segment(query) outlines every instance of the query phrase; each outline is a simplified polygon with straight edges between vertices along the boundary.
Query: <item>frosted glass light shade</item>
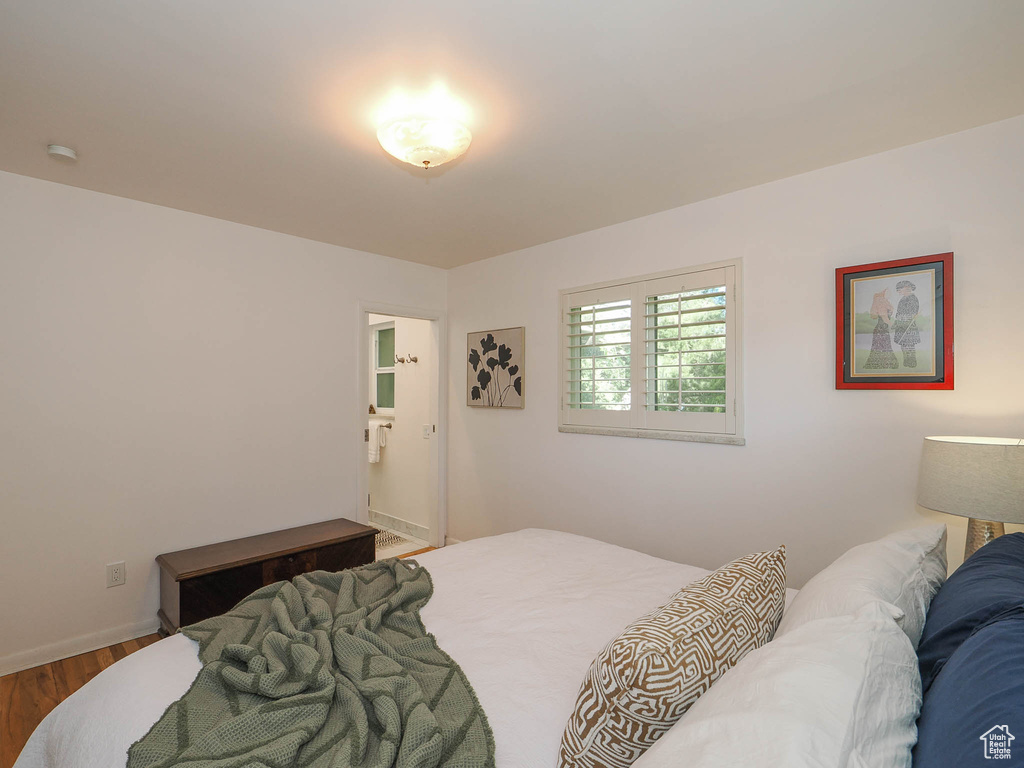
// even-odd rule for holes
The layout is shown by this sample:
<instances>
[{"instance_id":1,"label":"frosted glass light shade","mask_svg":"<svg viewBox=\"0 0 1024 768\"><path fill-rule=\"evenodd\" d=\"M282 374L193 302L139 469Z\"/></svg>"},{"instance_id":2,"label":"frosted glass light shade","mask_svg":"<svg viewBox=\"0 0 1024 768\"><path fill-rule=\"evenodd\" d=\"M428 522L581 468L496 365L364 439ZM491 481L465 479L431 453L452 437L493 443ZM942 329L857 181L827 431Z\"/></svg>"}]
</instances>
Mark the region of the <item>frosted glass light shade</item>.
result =
<instances>
[{"instance_id":1,"label":"frosted glass light shade","mask_svg":"<svg viewBox=\"0 0 1024 768\"><path fill-rule=\"evenodd\" d=\"M447 118L429 118L411 117L386 122L378 128L377 135L379 142L388 153L400 160L422 168L434 167L453 160L466 152L472 139L469 129L458 121Z\"/></svg>"},{"instance_id":2,"label":"frosted glass light shade","mask_svg":"<svg viewBox=\"0 0 1024 768\"><path fill-rule=\"evenodd\" d=\"M1024 439L947 436L925 437L918 479L918 503L926 508L958 516L998 522L1024 523Z\"/></svg>"}]
</instances>

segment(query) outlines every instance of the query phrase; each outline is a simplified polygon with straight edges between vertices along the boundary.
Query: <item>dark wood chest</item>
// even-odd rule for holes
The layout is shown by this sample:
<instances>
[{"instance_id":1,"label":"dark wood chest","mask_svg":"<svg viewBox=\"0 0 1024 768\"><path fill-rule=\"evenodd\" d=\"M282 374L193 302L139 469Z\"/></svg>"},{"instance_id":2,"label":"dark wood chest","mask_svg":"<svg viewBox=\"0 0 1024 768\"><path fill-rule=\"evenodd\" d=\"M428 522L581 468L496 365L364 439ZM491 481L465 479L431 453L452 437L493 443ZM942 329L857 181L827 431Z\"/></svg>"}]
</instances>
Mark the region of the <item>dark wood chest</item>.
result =
<instances>
[{"instance_id":1,"label":"dark wood chest","mask_svg":"<svg viewBox=\"0 0 1024 768\"><path fill-rule=\"evenodd\" d=\"M159 555L161 608L158 613L162 632L172 634L179 628L228 611L243 598L263 586L315 570L337 571L374 562L376 529L345 519L338 519Z\"/></svg>"}]
</instances>

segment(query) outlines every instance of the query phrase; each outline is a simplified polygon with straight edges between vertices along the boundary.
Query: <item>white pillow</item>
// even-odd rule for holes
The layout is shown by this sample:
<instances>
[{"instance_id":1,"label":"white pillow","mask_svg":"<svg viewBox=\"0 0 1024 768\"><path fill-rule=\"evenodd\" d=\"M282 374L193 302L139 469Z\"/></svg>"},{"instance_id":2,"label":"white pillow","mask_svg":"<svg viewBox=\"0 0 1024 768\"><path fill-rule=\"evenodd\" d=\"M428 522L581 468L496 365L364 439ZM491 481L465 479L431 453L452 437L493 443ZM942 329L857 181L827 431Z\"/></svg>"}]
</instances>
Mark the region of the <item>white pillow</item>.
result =
<instances>
[{"instance_id":1,"label":"white pillow","mask_svg":"<svg viewBox=\"0 0 1024 768\"><path fill-rule=\"evenodd\" d=\"M633 768L719 768L736 764L767 768L909 768L921 703L921 685L915 653L906 635L896 626L885 607L875 602L852 614L810 622L750 653L717 681L667 733L633 764Z\"/></svg>"},{"instance_id":2,"label":"white pillow","mask_svg":"<svg viewBox=\"0 0 1024 768\"><path fill-rule=\"evenodd\" d=\"M853 547L815 576L800 590L785 613L776 634L779 638L801 625L813 620L853 613L869 603L879 601L889 604L891 613L916 648L923 630L927 610L933 597L946 578L946 525L933 525L897 532L874 542Z\"/></svg>"}]
</instances>

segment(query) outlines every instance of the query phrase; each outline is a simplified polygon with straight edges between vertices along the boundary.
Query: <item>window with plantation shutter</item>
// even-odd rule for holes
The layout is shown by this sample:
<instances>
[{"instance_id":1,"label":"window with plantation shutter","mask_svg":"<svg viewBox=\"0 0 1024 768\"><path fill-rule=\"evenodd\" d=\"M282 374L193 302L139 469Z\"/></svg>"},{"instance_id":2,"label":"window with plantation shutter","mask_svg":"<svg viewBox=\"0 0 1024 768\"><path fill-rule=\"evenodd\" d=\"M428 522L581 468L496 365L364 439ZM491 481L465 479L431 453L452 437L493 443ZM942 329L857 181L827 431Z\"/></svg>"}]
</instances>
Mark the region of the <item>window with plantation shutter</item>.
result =
<instances>
[{"instance_id":1,"label":"window with plantation shutter","mask_svg":"<svg viewBox=\"0 0 1024 768\"><path fill-rule=\"evenodd\" d=\"M569 424L628 425L632 398L632 308L629 292L613 288L575 293L566 308L566 356L567 368L563 390L569 413Z\"/></svg>"},{"instance_id":2,"label":"window with plantation shutter","mask_svg":"<svg viewBox=\"0 0 1024 768\"><path fill-rule=\"evenodd\" d=\"M562 291L562 398L559 429L563 431L742 444L742 404L740 398L739 290L740 262L736 261L577 289Z\"/></svg>"}]
</instances>

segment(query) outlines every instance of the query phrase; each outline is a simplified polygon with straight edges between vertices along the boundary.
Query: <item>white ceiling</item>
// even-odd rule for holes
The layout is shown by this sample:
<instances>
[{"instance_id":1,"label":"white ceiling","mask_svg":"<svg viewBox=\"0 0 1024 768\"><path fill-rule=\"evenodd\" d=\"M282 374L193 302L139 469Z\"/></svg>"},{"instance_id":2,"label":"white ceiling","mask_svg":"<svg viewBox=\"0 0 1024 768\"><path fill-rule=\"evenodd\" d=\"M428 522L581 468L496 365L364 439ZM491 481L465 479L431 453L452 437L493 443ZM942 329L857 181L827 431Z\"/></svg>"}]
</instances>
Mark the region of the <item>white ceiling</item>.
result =
<instances>
[{"instance_id":1,"label":"white ceiling","mask_svg":"<svg viewBox=\"0 0 1024 768\"><path fill-rule=\"evenodd\" d=\"M1024 113L1024 1L1011 0L442 0L414 2L331 0L173 0L3 0L0 4L0 169L414 261L449 267L627 220L730 191ZM465 158L427 173L392 160L376 143L372 111L396 84L423 88L440 79L472 106L474 142ZM65 142L80 152L78 165L62 165L46 157L45 146Z\"/></svg>"}]
</instances>

